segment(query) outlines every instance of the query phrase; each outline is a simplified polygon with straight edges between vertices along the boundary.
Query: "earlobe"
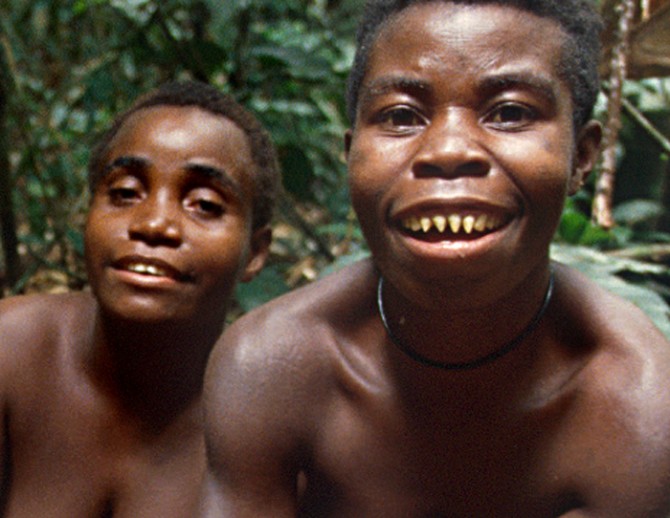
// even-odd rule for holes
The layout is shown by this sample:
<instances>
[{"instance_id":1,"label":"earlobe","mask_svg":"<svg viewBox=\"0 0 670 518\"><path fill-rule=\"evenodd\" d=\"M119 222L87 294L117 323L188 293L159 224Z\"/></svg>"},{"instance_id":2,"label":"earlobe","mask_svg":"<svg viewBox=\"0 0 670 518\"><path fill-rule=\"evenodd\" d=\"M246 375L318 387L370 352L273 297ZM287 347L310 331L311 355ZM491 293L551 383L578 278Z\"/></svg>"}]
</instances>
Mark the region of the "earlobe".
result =
<instances>
[{"instance_id":1,"label":"earlobe","mask_svg":"<svg viewBox=\"0 0 670 518\"><path fill-rule=\"evenodd\" d=\"M598 121L592 120L584 125L579 132L576 141L576 147L572 174L569 187L569 195L573 195L579 190L590 173L595 166L599 156L600 146L602 135L602 126Z\"/></svg>"},{"instance_id":2,"label":"earlobe","mask_svg":"<svg viewBox=\"0 0 670 518\"><path fill-rule=\"evenodd\" d=\"M240 280L242 282L249 282L262 270L269 254L270 245L272 240L272 231L270 225L265 225L255 230L252 234L249 259Z\"/></svg>"}]
</instances>

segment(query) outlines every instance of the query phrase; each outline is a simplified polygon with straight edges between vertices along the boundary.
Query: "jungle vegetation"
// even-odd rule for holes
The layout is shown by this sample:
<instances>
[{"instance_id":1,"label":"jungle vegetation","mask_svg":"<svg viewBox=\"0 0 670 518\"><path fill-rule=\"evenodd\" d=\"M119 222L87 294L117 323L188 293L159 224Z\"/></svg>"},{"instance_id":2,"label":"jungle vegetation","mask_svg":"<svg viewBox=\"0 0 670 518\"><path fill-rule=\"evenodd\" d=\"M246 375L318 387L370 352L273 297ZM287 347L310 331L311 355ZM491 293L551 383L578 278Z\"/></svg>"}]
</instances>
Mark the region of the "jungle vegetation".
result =
<instances>
[{"instance_id":1,"label":"jungle vegetation","mask_svg":"<svg viewBox=\"0 0 670 518\"><path fill-rule=\"evenodd\" d=\"M270 264L256 281L239 288L237 314L368 253L348 200L342 136L348 125L344 103L345 78L353 56L355 24L362 4L361 0L4 0L0 5L0 221L1 227L0 296L37 291L52 292L85 288L82 230L87 205L86 166L91 147L113 118L138 95L169 79L200 79L231 93L263 121L277 144L284 175L284 192L275 223L275 240ZM640 305L670 334L667 303L670 299L670 79L670 49L654 39L657 59L637 55L650 34L670 33L670 3L666 1L613 0L602 2L608 25L603 63L603 90L596 114L608 128L610 139L599 169L582 191L568 201L556 236L555 257L575 265Z\"/></svg>"}]
</instances>

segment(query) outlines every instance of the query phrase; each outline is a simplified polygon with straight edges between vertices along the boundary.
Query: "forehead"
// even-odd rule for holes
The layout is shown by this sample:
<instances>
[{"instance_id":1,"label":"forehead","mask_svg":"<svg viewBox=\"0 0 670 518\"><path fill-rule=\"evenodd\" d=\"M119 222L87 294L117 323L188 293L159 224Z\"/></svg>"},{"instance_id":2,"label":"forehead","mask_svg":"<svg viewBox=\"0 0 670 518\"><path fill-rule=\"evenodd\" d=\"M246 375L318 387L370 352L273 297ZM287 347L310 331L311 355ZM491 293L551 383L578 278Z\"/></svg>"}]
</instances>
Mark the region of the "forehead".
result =
<instances>
[{"instance_id":1,"label":"forehead","mask_svg":"<svg viewBox=\"0 0 670 518\"><path fill-rule=\"evenodd\" d=\"M236 172L242 175L252 174L253 163L250 146L247 136L237 124L222 115L215 114L197 107L161 106L140 109L129 116L109 143L105 160L110 160L119 155L134 155L158 163L164 160L197 163L222 167L230 174Z\"/></svg>"},{"instance_id":2,"label":"forehead","mask_svg":"<svg viewBox=\"0 0 670 518\"><path fill-rule=\"evenodd\" d=\"M413 5L395 14L384 23L373 43L365 77L382 72L422 73L428 70L438 71L453 80L459 79L465 70L470 74L504 73L509 71L528 73L532 72L549 76L559 81L558 66L560 62L564 33L556 22L513 7L494 4L470 5L436 1Z\"/></svg>"}]
</instances>

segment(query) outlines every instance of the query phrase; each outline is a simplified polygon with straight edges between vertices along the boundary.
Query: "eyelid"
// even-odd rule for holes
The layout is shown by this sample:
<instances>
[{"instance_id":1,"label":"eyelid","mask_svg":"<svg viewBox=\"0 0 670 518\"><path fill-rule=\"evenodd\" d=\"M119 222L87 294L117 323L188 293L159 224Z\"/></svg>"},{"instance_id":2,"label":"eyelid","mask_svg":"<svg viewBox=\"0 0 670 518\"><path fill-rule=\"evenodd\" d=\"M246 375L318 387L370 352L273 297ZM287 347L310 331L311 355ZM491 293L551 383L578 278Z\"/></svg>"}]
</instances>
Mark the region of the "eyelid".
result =
<instances>
[{"instance_id":1,"label":"eyelid","mask_svg":"<svg viewBox=\"0 0 670 518\"><path fill-rule=\"evenodd\" d=\"M213 187L200 185L190 188L184 196L184 200L186 201L190 200L196 202L204 201L205 202L215 204L226 205L229 201L231 194L223 190Z\"/></svg>"},{"instance_id":2,"label":"eyelid","mask_svg":"<svg viewBox=\"0 0 670 518\"><path fill-rule=\"evenodd\" d=\"M223 206L233 203L239 198L239 193L233 186L226 183L222 183L215 179L209 179L202 181L202 179L197 179L194 183L187 184L184 195L185 200L191 199L202 200L212 203L217 203Z\"/></svg>"},{"instance_id":3,"label":"eyelid","mask_svg":"<svg viewBox=\"0 0 670 518\"><path fill-rule=\"evenodd\" d=\"M240 197L242 194L242 188L237 181L226 172L223 168L200 164L190 164L187 169L192 177L189 183L193 189L200 187L211 189L225 198L233 197Z\"/></svg>"},{"instance_id":4,"label":"eyelid","mask_svg":"<svg viewBox=\"0 0 670 518\"><path fill-rule=\"evenodd\" d=\"M117 193L120 191L134 191L136 192L143 189L144 185L141 179L134 175L121 170L116 174L113 172L106 177L101 184L109 193Z\"/></svg>"},{"instance_id":5,"label":"eyelid","mask_svg":"<svg viewBox=\"0 0 670 518\"><path fill-rule=\"evenodd\" d=\"M101 178L100 183L106 185L108 189L116 186L121 182L126 184L129 182L140 186L144 185L142 177L136 172L127 170L127 169L119 167L115 167L109 169L105 176Z\"/></svg>"}]
</instances>

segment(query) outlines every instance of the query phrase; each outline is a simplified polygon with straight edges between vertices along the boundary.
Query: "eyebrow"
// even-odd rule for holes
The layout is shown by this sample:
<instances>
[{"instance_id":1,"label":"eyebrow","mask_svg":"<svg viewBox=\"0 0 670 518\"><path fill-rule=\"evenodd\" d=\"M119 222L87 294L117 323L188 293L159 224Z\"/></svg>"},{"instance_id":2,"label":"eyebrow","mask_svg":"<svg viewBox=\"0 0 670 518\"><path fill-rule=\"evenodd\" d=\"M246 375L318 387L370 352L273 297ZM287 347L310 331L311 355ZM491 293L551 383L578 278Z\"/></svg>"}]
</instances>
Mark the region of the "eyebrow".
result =
<instances>
[{"instance_id":1,"label":"eyebrow","mask_svg":"<svg viewBox=\"0 0 670 518\"><path fill-rule=\"evenodd\" d=\"M530 73L504 73L502 74L494 75L484 78L478 86L480 91L488 93L495 93L506 90L513 89L517 89L526 90L539 95L554 106L558 101L558 95L556 89L556 81L552 81L545 77Z\"/></svg>"},{"instance_id":2,"label":"eyebrow","mask_svg":"<svg viewBox=\"0 0 670 518\"><path fill-rule=\"evenodd\" d=\"M122 156L117 158L103 168L101 174L102 179L115 169L122 169L141 170L146 169L149 165L149 161L143 158L132 156Z\"/></svg>"},{"instance_id":3,"label":"eyebrow","mask_svg":"<svg viewBox=\"0 0 670 518\"><path fill-rule=\"evenodd\" d=\"M403 76L386 76L374 80L367 84L364 84L361 90L359 104L363 105L368 102L374 97L383 95L392 92L401 91L410 94L426 93L430 94L432 89L428 82L420 79L411 78Z\"/></svg>"},{"instance_id":4,"label":"eyebrow","mask_svg":"<svg viewBox=\"0 0 670 518\"><path fill-rule=\"evenodd\" d=\"M224 170L220 168L201 164L187 164L185 168L188 173L205 178L219 184L223 188L232 191L235 195L240 196L242 195L242 186L233 177Z\"/></svg>"},{"instance_id":5,"label":"eyebrow","mask_svg":"<svg viewBox=\"0 0 670 518\"><path fill-rule=\"evenodd\" d=\"M222 169L212 166L194 163L185 165L184 171L191 175L212 181L218 184L223 188L232 192L238 196L242 196L242 186L232 176ZM101 178L103 178L116 169L124 169L132 171L140 172L149 168L151 162L145 158L134 156L122 156L117 158L103 168Z\"/></svg>"},{"instance_id":6,"label":"eyebrow","mask_svg":"<svg viewBox=\"0 0 670 518\"><path fill-rule=\"evenodd\" d=\"M477 87L479 91L489 94L515 88L530 91L539 95L552 104L557 104L558 96L556 91L555 82L537 74L520 72L522 73L505 73L492 75L482 79ZM400 76L388 76L375 79L362 87L359 104L363 105L371 99L392 92L405 92L411 95L415 95L419 93L431 95L433 90L430 84L424 80Z\"/></svg>"}]
</instances>

